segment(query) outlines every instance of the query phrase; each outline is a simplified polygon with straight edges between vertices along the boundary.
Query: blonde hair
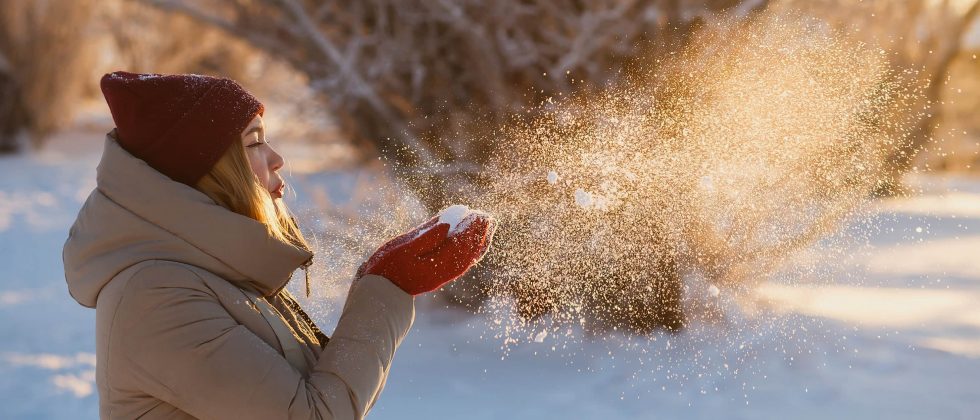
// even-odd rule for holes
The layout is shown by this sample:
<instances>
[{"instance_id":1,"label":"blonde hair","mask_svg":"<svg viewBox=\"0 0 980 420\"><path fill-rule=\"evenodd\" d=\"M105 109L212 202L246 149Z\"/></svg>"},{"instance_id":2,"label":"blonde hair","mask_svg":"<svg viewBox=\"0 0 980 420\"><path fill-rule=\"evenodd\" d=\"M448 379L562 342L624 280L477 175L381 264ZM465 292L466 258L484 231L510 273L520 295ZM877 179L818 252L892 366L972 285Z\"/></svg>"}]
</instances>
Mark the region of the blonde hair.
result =
<instances>
[{"instance_id":1,"label":"blonde hair","mask_svg":"<svg viewBox=\"0 0 980 420\"><path fill-rule=\"evenodd\" d=\"M228 149L208 173L197 182L196 188L207 195L220 205L232 211L263 223L271 235L279 240L306 250L311 250L290 212L281 200L274 200L262 185L252 171L243 145L236 141Z\"/></svg>"}]
</instances>

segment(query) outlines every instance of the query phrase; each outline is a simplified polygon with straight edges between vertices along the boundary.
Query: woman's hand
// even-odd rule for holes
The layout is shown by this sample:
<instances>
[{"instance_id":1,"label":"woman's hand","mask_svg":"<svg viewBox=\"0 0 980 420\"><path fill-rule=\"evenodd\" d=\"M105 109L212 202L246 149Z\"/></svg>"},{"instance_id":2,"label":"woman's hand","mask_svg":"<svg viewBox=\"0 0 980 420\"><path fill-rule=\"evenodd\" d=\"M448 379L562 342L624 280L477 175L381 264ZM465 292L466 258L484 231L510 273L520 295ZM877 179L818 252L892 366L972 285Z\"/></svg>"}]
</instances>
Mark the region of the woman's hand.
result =
<instances>
[{"instance_id":1,"label":"woman's hand","mask_svg":"<svg viewBox=\"0 0 980 420\"><path fill-rule=\"evenodd\" d=\"M496 222L485 214L476 212L468 215L460 224L466 228L449 235L450 225L446 223L439 223L438 215L410 231L390 240L379 248L358 270L357 278L370 273L387 278L412 296L435 290L461 276L481 258L489 247Z\"/></svg>"}]
</instances>

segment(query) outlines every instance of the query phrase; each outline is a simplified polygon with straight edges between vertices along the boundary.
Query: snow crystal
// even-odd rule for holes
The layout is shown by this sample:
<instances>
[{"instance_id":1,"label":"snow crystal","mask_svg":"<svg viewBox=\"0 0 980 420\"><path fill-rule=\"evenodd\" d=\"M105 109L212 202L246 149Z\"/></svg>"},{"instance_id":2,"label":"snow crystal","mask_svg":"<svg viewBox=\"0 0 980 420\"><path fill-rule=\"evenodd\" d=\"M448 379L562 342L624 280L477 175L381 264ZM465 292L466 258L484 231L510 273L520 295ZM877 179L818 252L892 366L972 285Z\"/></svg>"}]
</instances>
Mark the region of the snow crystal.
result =
<instances>
[{"instance_id":1,"label":"snow crystal","mask_svg":"<svg viewBox=\"0 0 980 420\"><path fill-rule=\"evenodd\" d=\"M590 208L593 204L593 197L591 193L587 192L580 188L574 192L575 201L578 206L585 209Z\"/></svg>"},{"instance_id":2,"label":"snow crystal","mask_svg":"<svg viewBox=\"0 0 980 420\"><path fill-rule=\"evenodd\" d=\"M718 297L720 294L720 289L716 286L712 284L708 288L708 293L713 297Z\"/></svg>"},{"instance_id":3,"label":"snow crystal","mask_svg":"<svg viewBox=\"0 0 980 420\"><path fill-rule=\"evenodd\" d=\"M712 190L714 189L712 177L708 175L704 175L706 176L701 177L700 182L701 187L707 190Z\"/></svg>"},{"instance_id":4,"label":"snow crystal","mask_svg":"<svg viewBox=\"0 0 980 420\"><path fill-rule=\"evenodd\" d=\"M557 183L558 178L558 174L554 171L549 171L547 175L547 179L548 183L553 185Z\"/></svg>"},{"instance_id":5,"label":"snow crystal","mask_svg":"<svg viewBox=\"0 0 980 420\"><path fill-rule=\"evenodd\" d=\"M543 330L539 332L534 336L534 342L538 343L542 343L547 336L548 334L547 330Z\"/></svg>"}]
</instances>

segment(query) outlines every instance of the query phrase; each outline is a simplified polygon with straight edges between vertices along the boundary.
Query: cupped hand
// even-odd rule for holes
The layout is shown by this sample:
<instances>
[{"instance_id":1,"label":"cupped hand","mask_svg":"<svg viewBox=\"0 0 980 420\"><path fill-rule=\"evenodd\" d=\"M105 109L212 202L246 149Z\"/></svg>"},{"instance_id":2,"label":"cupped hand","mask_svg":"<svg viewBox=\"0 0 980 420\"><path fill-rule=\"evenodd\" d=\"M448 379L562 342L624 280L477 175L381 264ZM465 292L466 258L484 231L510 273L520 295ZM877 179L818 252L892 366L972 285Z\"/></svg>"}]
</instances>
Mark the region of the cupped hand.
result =
<instances>
[{"instance_id":1,"label":"cupped hand","mask_svg":"<svg viewBox=\"0 0 980 420\"><path fill-rule=\"evenodd\" d=\"M390 240L380 247L358 270L357 277L369 274L374 274L387 278L407 293L415 295L435 290L465 274L471 267L481 259L488 249L497 223L485 213L474 212L466 216L460 224L466 228L450 233L450 224L440 223L438 216L409 231Z\"/></svg>"}]
</instances>

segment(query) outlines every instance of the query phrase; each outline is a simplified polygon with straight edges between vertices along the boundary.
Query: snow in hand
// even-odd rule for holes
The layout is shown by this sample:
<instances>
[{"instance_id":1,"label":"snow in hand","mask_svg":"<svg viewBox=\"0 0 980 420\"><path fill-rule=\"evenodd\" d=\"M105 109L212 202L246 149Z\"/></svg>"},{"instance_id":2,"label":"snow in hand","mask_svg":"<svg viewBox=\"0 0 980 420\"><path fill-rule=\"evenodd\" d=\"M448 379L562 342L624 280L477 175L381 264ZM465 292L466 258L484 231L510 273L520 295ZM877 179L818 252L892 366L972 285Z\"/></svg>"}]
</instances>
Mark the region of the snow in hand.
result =
<instances>
[{"instance_id":1,"label":"snow in hand","mask_svg":"<svg viewBox=\"0 0 980 420\"><path fill-rule=\"evenodd\" d=\"M470 209L466 206L457 204L446 208L440 212L438 222L439 224L444 223L449 224L450 228L449 233L450 235L466 227L465 226L461 227L460 226L466 216L470 213Z\"/></svg>"},{"instance_id":2,"label":"snow in hand","mask_svg":"<svg viewBox=\"0 0 980 420\"><path fill-rule=\"evenodd\" d=\"M447 236L451 236L464 230L475 220L478 218L490 219L492 217L489 213L480 210L472 209L465 205L458 204L447 207L438 213L438 222L433 226L444 223L450 226ZM419 232L420 235L431 228Z\"/></svg>"}]
</instances>

